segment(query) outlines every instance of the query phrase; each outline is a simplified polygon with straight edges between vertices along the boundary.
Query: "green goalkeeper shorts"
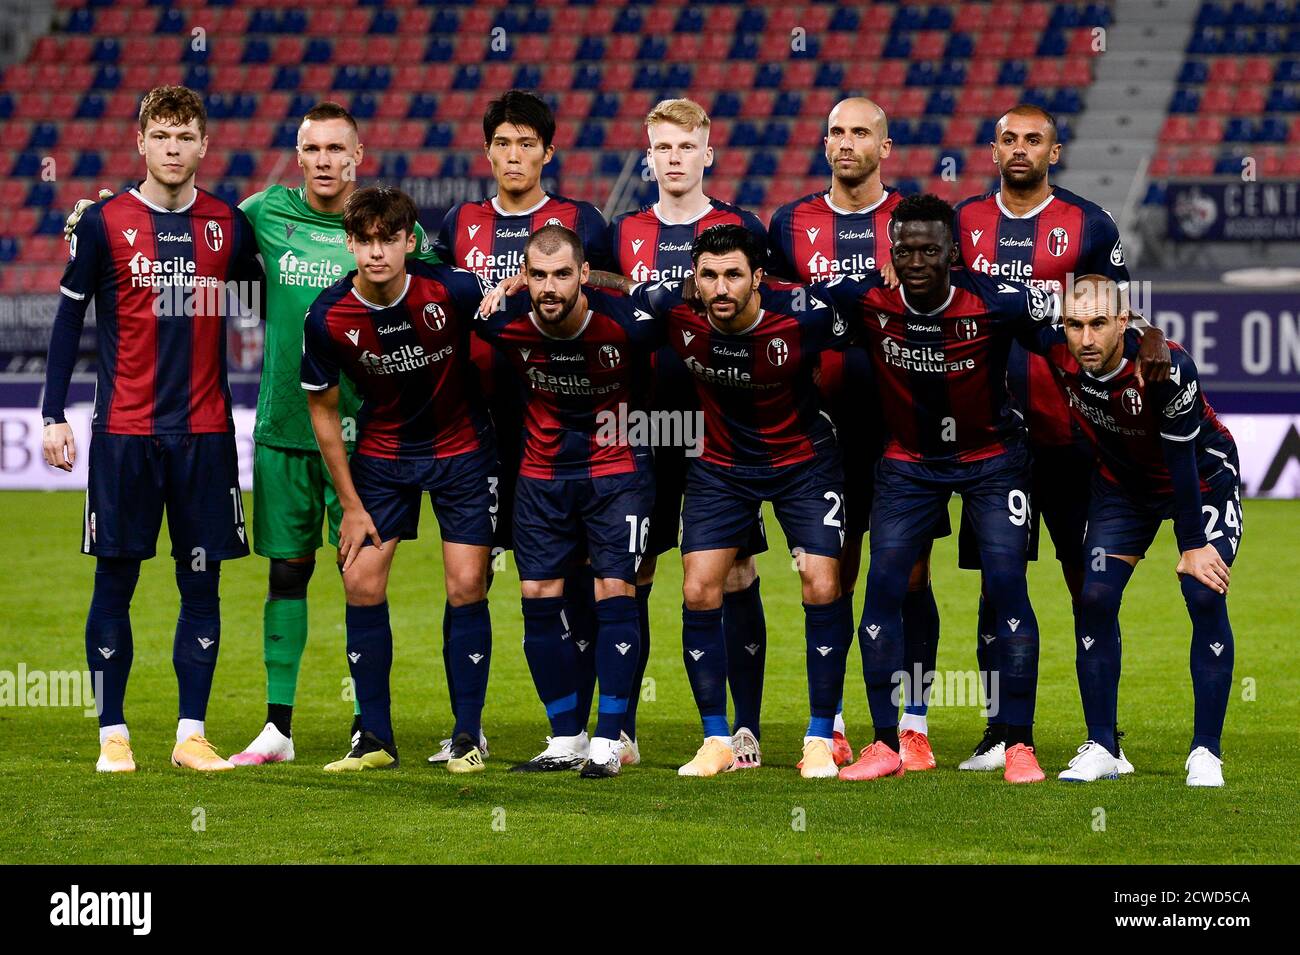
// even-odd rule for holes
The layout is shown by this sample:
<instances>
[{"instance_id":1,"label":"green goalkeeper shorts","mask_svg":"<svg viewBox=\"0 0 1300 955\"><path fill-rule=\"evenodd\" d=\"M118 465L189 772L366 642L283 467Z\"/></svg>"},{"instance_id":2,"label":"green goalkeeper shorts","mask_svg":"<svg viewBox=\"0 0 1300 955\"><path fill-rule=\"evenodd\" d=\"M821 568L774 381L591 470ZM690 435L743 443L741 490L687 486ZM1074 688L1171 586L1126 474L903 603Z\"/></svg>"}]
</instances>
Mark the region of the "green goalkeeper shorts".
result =
<instances>
[{"instance_id":1,"label":"green goalkeeper shorts","mask_svg":"<svg viewBox=\"0 0 1300 955\"><path fill-rule=\"evenodd\" d=\"M329 542L337 547L342 510L328 470L319 452L280 448L256 444L253 465L254 502L253 507L253 543L255 553L268 558L287 559L311 555L322 546L322 524L328 520Z\"/></svg>"}]
</instances>

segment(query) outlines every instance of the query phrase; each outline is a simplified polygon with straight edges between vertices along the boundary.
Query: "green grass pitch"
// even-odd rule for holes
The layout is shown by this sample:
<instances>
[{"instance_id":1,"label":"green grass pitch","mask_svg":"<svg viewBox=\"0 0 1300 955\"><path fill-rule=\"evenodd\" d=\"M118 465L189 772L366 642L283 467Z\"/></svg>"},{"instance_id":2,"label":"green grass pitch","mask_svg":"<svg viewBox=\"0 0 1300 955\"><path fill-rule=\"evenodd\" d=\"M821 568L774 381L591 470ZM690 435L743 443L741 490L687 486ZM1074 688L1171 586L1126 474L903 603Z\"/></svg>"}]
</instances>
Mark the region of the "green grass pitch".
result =
<instances>
[{"instance_id":1,"label":"green grass pitch","mask_svg":"<svg viewBox=\"0 0 1300 955\"><path fill-rule=\"evenodd\" d=\"M1048 783L1013 788L996 775L955 771L981 733L976 707L932 707L929 726L940 769L865 785L801 780L794 769L806 718L802 624L796 575L769 513L774 549L759 559L770 643L763 726L764 768L709 780L679 779L674 771L699 745L699 725L680 658L680 561L668 555L652 598L654 699L640 704L643 763L613 781L584 781L574 775L512 776L505 769L539 750L546 725L522 656L518 588L513 566L499 575L491 595L495 648L485 723L493 752L485 774L458 778L424 761L450 724L439 645L442 586L435 525L426 507L424 538L401 545L390 593L395 641L394 720L403 763L398 770L339 778L322 773L321 765L343 754L352 710L344 700L343 598L326 552L311 586L311 629L294 722L297 763L202 776L170 767L177 698L170 658L177 599L168 558L146 562L132 612L136 649L126 708L140 771L130 777L97 775L95 722L78 707L0 707L0 863L207 862L961 862L1297 862L1296 752L1300 697L1295 581L1300 578L1300 503L1250 501L1229 604L1237 643L1235 683L1224 739L1226 789L1188 790L1182 773L1193 713L1187 660L1190 625L1172 572L1176 556L1169 525L1128 589L1123 614L1125 657L1120 714L1135 777L1077 787L1054 781L1083 736L1066 591L1052 560L1031 565L1030 587L1043 638L1036 739ZM0 670L84 670L83 620L90 598L93 562L77 553L83 498L75 493L4 493L6 571L0 577ZM222 584L223 644L208 719L208 734L223 755L240 749L260 730L264 716L261 619L267 564L256 557L227 563ZM935 585L943 622L939 670L973 670L977 575L955 569L955 537L935 546ZM870 740L859 655L852 651L845 690L849 739L858 746Z\"/></svg>"}]
</instances>

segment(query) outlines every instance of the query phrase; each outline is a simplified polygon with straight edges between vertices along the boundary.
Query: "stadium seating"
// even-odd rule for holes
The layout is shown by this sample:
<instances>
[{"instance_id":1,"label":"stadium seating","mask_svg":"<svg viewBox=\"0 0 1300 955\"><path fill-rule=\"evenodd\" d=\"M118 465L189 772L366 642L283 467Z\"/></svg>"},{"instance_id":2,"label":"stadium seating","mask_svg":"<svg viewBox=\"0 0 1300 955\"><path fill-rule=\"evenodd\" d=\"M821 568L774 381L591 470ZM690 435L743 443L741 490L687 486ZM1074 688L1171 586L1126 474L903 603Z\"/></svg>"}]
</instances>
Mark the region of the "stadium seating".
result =
<instances>
[{"instance_id":1,"label":"stadium seating","mask_svg":"<svg viewBox=\"0 0 1300 955\"><path fill-rule=\"evenodd\" d=\"M1254 160L1255 175L1300 179L1300 157L1294 146L1300 142L1300 4L1266 0L1227 2L1208 0L1200 6L1149 171L1150 181L1145 198L1146 204L1163 205L1168 180L1181 177L1241 176L1247 158Z\"/></svg>"},{"instance_id":2,"label":"stadium seating","mask_svg":"<svg viewBox=\"0 0 1300 955\"><path fill-rule=\"evenodd\" d=\"M688 94L713 112L718 159L706 188L712 195L744 201L766 220L777 205L825 185L829 171L821 155L825 113L841 95L866 92L889 111L895 150L884 177L906 191L929 189L954 200L986 189L991 115L1023 98L1056 111L1066 140L1092 77L1090 29L1111 22L1107 4L1007 0L941 3L883 2L852 6L818 0L809 3L568 0L430 2L426 0L266 0L253 8L223 0L58 0L55 32L38 40L27 59L0 73L0 161L18 210L0 229L0 261L6 261L0 291L54 288L51 250L69 200L101 183L119 189L140 171L132 134L139 97L153 84L182 82L204 92L211 118L212 150L203 171L203 184L224 196L245 196L273 179L295 182L297 169L281 155L293 146L297 118L318 99L338 99L359 116L368 148L364 176L489 176L481 154L481 115L489 98L514 85L538 90L557 110L559 161L551 168L561 193L605 205L627 160L645 147L641 118L658 98ZM1195 43L1206 47L1201 64L1244 43L1251 48L1239 71L1220 66L1214 89L1249 86L1251 109L1239 124L1223 123L1214 108L1234 93L1198 96L1210 79L1191 81L1162 142L1195 152L1208 142L1284 144L1296 125L1276 116L1272 106L1296 105L1290 91L1263 93L1262 78L1285 83L1282 66L1300 34L1271 18L1246 31L1218 25L1224 6L1207 3ZM638 179L633 201L652 199L655 185Z\"/></svg>"}]
</instances>

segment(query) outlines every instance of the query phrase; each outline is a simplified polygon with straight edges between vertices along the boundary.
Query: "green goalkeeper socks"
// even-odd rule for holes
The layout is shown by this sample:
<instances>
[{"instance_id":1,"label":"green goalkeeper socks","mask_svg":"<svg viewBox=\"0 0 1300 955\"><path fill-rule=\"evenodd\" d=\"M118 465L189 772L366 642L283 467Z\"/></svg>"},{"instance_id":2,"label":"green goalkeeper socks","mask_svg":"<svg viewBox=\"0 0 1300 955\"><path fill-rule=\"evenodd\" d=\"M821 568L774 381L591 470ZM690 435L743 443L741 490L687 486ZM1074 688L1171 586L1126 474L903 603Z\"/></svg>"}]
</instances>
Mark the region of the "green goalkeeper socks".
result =
<instances>
[{"instance_id":1,"label":"green goalkeeper socks","mask_svg":"<svg viewBox=\"0 0 1300 955\"><path fill-rule=\"evenodd\" d=\"M308 633L307 603L306 599L268 599L264 606L264 656L267 673L267 700L269 704L294 705L299 671Z\"/></svg>"}]
</instances>

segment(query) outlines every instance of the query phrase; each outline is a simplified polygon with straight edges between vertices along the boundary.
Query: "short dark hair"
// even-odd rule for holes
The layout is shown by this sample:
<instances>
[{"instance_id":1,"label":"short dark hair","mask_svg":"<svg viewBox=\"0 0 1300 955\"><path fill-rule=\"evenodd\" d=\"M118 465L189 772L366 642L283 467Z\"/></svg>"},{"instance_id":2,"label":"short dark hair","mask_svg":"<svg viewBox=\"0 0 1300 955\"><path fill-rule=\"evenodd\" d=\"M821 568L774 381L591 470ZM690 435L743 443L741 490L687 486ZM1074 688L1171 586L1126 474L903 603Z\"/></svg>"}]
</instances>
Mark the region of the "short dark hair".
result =
<instances>
[{"instance_id":1,"label":"short dark hair","mask_svg":"<svg viewBox=\"0 0 1300 955\"><path fill-rule=\"evenodd\" d=\"M955 215L953 207L946 201L931 193L908 196L901 200L891 215L890 234L892 239L898 224L905 222L940 222L951 237L954 233L954 223Z\"/></svg>"},{"instance_id":2,"label":"short dark hair","mask_svg":"<svg viewBox=\"0 0 1300 955\"><path fill-rule=\"evenodd\" d=\"M484 143L490 144L498 127L504 123L532 129L540 136L544 149L550 148L555 134L556 122L551 108L536 94L518 89L512 89L489 103L483 118Z\"/></svg>"},{"instance_id":3,"label":"short dark hair","mask_svg":"<svg viewBox=\"0 0 1300 955\"><path fill-rule=\"evenodd\" d=\"M404 231L409 235L413 233L418 216L417 208L410 196L398 189L383 185L375 185L357 189L345 201L343 213L343 224L346 234L355 238L365 238L372 228L377 230L381 238L389 239Z\"/></svg>"},{"instance_id":4,"label":"short dark hair","mask_svg":"<svg viewBox=\"0 0 1300 955\"><path fill-rule=\"evenodd\" d=\"M763 266L765 258L765 249L763 244L749 229L737 224L721 224L706 229L695 238L692 249L692 262L696 263L703 253L720 255L735 251L740 251L745 255L752 272Z\"/></svg>"},{"instance_id":5,"label":"short dark hair","mask_svg":"<svg viewBox=\"0 0 1300 955\"><path fill-rule=\"evenodd\" d=\"M562 245L566 245L570 248L579 267L585 262L585 254L580 237L572 230L560 224L549 224L532 233L525 245L524 254L526 263L530 251L535 248L542 254L549 255L557 252Z\"/></svg>"},{"instance_id":6,"label":"short dark hair","mask_svg":"<svg viewBox=\"0 0 1300 955\"><path fill-rule=\"evenodd\" d=\"M324 121L336 119L343 119L355 132L359 132L356 120L350 112L343 106L336 102L330 101L323 101L316 104L303 115L302 122L313 121Z\"/></svg>"},{"instance_id":7,"label":"short dark hair","mask_svg":"<svg viewBox=\"0 0 1300 955\"><path fill-rule=\"evenodd\" d=\"M200 136L206 136L206 110L202 97L193 90L183 86L160 86L152 89L143 97L139 109L139 128L142 133L150 120L183 126L196 119Z\"/></svg>"},{"instance_id":8,"label":"short dark hair","mask_svg":"<svg viewBox=\"0 0 1300 955\"><path fill-rule=\"evenodd\" d=\"M1043 119L1050 126L1053 139L1053 142L1059 142L1059 132L1056 118L1053 114L1040 105L1022 102L1012 107L999 116L998 123L1008 115L1037 116Z\"/></svg>"}]
</instances>

